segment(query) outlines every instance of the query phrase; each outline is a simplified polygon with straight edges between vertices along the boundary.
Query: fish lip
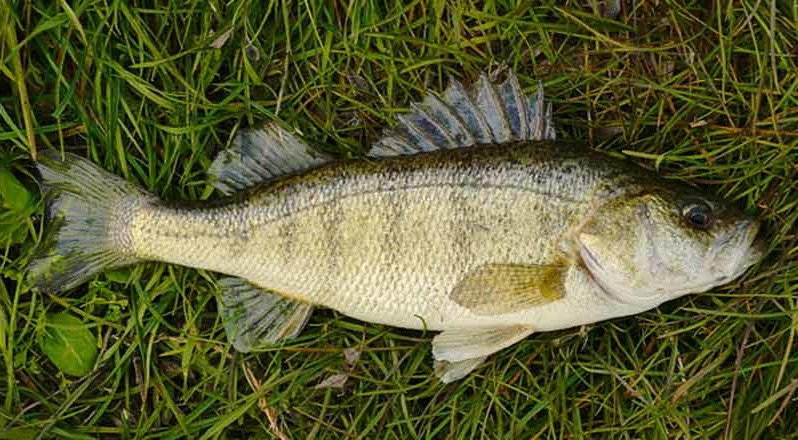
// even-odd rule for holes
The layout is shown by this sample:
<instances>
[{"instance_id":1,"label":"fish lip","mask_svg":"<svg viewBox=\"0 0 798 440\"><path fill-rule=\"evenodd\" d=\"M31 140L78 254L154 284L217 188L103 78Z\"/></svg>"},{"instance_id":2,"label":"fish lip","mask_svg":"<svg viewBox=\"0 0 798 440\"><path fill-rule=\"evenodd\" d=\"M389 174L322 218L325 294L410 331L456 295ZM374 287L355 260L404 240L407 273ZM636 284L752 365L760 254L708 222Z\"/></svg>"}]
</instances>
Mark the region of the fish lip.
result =
<instances>
[{"instance_id":1,"label":"fish lip","mask_svg":"<svg viewBox=\"0 0 798 440\"><path fill-rule=\"evenodd\" d=\"M747 238L748 245L747 260L745 263L746 268L756 264L764 258L766 252L766 248L764 238L760 236L760 225L758 221L751 220L748 225Z\"/></svg>"},{"instance_id":2,"label":"fish lip","mask_svg":"<svg viewBox=\"0 0 798 440\"><path fill-rule=\"evenodd\" d=\"M712 249L712 258L724 249L731 246L737 254L733 261L724 268L719 268L721 275L715 281L716 286L728 283L738 278L752 266L761 261L765 253L765 244L763 239L758 236L760 226L759 222L753 219L746 219L737 224L735 232L731 232L722 240L719 239ZM731 237L738 237L732 242Z\"/></svg>"},{"instance_id":3,"label":"fish lip","mask_svg":"<svg viewBox=\"0 0 798 440\"><path fill-rule=\"evenodd\" d=\"M743 256L744 260L739 262L740 265L744 270L760 261L764 257L765 251L765 246L764 239L759 237L760 225L758 221L754 220L745 220L737 226L739 235L743 238L738 242L746 246Z\"/></svg>"},{"instance_id":4,"label":"fish lip","mask_svg":"<svg viewBox=\"0 0 798 440\"><path fill-rule=\"evenodd\" d=\"M765 254L765 243L763 238L757 238L751 243L750 247L749 260L751 265L755 264L762 260Z\"/></svg>"}]
</instances>

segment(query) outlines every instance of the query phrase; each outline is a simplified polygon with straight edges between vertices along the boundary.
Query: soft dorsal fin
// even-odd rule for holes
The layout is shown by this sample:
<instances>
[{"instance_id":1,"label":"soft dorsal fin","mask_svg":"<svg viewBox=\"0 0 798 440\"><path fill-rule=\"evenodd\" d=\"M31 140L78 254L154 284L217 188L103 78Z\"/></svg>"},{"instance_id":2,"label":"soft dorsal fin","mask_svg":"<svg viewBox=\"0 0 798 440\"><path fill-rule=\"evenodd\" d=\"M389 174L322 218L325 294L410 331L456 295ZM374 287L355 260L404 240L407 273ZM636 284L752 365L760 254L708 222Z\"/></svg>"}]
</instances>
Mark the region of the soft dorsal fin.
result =
<instances>
[{"instance_id":1,"label":"soft dorsal fin","mask_svg":"<svg viewBox=\"0 0 798 440\"><path fill-rule=\"evenodd\" d=\"M411 104L411 111L398 116L398 125L385 133L385 137L374 143L368 155L372 157L385 157L416 154L420 152L467 147L479 144L499 144L515 141L555 140L556 134L552 122L551 105L545 102L543 87L539 81L537 93L524 95L514 72L508 71L506 81L499 83L490 80L483 73L468 91L458 82L452 81L440 98L428 93L423 102Z\"/></svg>"},{"instance_id":2,"label":"soft dorsal fin","mask_svg":"<svg viewBox=\"0 0 798 440\"><path fill-rule=\"evenodd\" d=\"M214 178L214 186L225 194L230 194L268 181L280 176L308 170L330 161L329 157L311 150L308 146L289 132L272 122L260 128L244 130L237 135L232 147L219 153L208 170L208 174Z\"/></svg>"}]
</instances>

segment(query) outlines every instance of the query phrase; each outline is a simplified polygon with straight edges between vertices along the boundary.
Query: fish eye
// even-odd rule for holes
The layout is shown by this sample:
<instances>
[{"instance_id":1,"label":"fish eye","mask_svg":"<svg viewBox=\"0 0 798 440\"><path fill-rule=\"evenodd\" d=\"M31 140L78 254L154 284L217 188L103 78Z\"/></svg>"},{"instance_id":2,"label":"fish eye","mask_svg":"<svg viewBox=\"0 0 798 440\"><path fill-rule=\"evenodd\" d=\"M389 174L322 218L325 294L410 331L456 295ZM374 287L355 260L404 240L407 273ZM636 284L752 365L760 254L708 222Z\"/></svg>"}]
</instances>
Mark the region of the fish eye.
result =
<instances>
[{"instance_id":1,"label":"fish eye","mask_svg":"<svg viewBox=\"0 0 798 440\"><path fill-rule=\"evenodd\" d=\"M694 228L703 230L708 228L712 222L712 217L711 208L706 204L702 202L694 202L685 206L682 212L683 216L690 226L694 227Z\"/></svg>"}]
</instances>

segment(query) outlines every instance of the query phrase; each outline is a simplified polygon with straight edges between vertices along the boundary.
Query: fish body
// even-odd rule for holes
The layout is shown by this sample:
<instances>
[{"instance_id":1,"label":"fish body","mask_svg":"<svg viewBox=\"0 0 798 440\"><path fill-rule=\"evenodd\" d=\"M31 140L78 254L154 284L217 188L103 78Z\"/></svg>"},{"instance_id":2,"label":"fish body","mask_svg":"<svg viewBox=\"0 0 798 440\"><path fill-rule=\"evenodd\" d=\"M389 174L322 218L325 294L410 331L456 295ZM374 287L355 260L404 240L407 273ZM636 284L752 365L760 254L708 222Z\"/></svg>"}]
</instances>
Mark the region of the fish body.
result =
<instances>
[{"instance_id":1,"label":"fish body","mask_svg":"<svg viewBox=\"0 0 798 440\"><path fill-rule=\"evenodd\" d=\"M668 181L624 161L584 148L555 141L540 94L530 97L520 94L514 74L501 86L484 79L470 95L456 84L448 88L445 100L430 98L415 112L401 118L400 132L389 135L374 148L375 158L356 161L331 161L297 152L304 146L293 135L275 126L249 134L232 152L218 158L211 170L227 197L205 205L165 203L77 157L45 160L40 167L45 183L61 191L51 205L52 216L63 219L29 272L40 287L53 290L73 287L100 270L150 259L223 273L221 307L231 341L242 352L299 333L313 305L325 306L361 320L406 328L444 331L432 343L443 381L456 380L481 363L486 356L535 332L565 328L638 313L686 293L702 291L735 278L762 256L754 242L759 224L720 201L689 186Z\"/></svg>"},{"instance_id":2,"label":"fish body","mask_svg":"<svg viewBox=\"0 0 798 440\"><path fill-rule=\"evenodd\" d=\"M510 322L534 323L541 331L567 327L639 311L607 301L574 256L561 246L570 240L569 234L612 189L636 173L629 166L590 151L550 142L543 144L525 143L444 151L414 156L403 156L376 161L338 162L302 174L285 178L210 208L168 207L156 202L136 208L130 226L130 253L141 259L156 260L206 269L239 277L302 301L333 308L358 319L407 328L436 330ZM555 302L543 308L490 315L476 314L453 300L449 294L461 279L481 266L496 262L524 265L560 265L566 268L566 301Z\"/></svg>"}]
</instances>

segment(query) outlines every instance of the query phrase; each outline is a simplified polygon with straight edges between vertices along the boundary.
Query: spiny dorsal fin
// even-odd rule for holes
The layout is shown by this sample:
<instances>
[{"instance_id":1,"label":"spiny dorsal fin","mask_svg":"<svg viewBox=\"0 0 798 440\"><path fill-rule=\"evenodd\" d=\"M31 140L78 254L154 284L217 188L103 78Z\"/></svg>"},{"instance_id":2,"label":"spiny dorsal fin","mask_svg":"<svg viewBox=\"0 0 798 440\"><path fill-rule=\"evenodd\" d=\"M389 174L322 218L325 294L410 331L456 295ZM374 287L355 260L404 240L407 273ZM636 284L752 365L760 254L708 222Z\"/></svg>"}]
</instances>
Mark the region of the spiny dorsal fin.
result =
<instances>
[{"instance_id":1,"label":"spiny dorsal fin","mask_svg":"<svg viewBox=\"0 0 798 440\"><path fill-rule=\"evenodd\" d=\"M413 103L409 112L398 116L398 125L387 132L385 137L375 143L369 153L370 157L385 157L416 154L420 152L467 147L479 144L499 144L515 141L553 140L557 137L552 122L551 105L545 102L542 83L539 82L537 93L524 95L514 72L508 71L506 80L500 84L490 80L484 73L468 91L458 82L452 81L441 97L428 94L422 103Z\"/></svg>"},{"instance_id":2,"label":"spiny dorsal fin","mask_svg":"<svg viewBox=\"0 0 798 440\"><path fill-rule=\"evenodd\" d=\"M248 352L255 348L271 345L282 340L296 337L304 327L313 309L312 305L293 300L271 291L256 286L242 279L233 277L226 277L217 280L222 290L219 300L220 313L228 339L238 352Z\"/></svg>"},{"instance_id":3,"label":"spiny dorsal fin","mask_svg":"<svg viewBox=\"0 0 798 440\"><path fill-rule=\"evenodd\" d=\"M208 170L208 174L214 178L214 186L225 194L230 194L268 181L280 176L304 171L328 162L329 158L317 152L311 152L308 146L289 132L273 122L261 128L244 130L237 135L232 147L219 153Z\"/></svg>"}]
</instances>

